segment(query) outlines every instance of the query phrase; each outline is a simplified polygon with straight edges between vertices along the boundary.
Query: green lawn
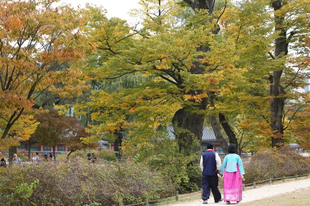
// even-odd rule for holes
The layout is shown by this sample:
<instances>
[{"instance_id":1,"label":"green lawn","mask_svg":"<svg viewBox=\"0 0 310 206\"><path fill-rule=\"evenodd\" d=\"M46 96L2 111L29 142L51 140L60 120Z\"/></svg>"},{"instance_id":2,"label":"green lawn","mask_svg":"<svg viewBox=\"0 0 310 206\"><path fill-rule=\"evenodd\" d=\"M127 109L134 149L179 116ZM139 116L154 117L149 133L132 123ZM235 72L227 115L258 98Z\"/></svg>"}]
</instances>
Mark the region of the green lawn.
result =
<instances>
[{"instance_id":1,"label":"green lawn","mask_svg":"<svg viewBox=\"0 0 310 206\"><path fill-rule=\"evenodd\" d=\"M291 193L288 193L276 196L263 199L255 201L244 203L241 202L239 205L246 206L272 206L298 206L309 206L310 204L310 188L306 189L300 190L298 190Z\"/></svg>"}]
</instances>

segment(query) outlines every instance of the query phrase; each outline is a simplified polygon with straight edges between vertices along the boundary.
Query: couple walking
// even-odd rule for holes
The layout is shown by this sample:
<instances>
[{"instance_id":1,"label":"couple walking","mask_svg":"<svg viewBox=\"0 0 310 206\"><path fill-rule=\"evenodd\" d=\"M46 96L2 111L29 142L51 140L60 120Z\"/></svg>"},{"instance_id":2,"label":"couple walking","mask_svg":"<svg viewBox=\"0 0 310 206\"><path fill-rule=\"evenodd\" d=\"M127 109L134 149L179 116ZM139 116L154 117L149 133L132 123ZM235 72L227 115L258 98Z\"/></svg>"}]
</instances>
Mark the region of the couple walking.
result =
<instances>
[{"instance_id":1,"label":"couple walking","mask_svg":"<svg viewBox=\"0 0 310 206\"><path fill-rule=\"evenodd\" d=\"M210 188L213 194L215 203L223 201L221 194L218 188L218 174L223 178L223 182L224 200L228 205L232 202L239 203L242 199L242 180L244 180L243 174L245 174L242 161L239 155L236 154L236 147L234 144L230 144L228 148L228 153L224 159L223 164L221 164L221 160L218 154L214 150L214 143L208 143L206 152L203 153L201 157L200 164L202 172L202 185L203 191L202 196L203 204L207 204L210 194Z\"/></svg>"}]
</instances>

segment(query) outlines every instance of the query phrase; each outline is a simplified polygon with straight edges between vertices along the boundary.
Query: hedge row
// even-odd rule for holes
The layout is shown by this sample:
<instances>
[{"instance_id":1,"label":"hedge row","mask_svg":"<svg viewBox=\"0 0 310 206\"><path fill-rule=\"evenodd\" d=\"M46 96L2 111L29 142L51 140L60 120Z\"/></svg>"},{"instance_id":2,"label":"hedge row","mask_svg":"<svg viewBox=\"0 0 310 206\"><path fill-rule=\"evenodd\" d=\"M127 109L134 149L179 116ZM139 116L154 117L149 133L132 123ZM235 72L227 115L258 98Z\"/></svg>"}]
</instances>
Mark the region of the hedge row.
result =
<instances>
[{"instance_id":1,"label":"hedge row","mask_svg":"<svg viewBox=\"0 0 310 206\"><path fill-rule=\"evenodd\" d=\"M90 164L86 162L81 162L76 165L70 163L56 164L50 162L37 164L13 165L6 169L0 168L0 201L8 205L88 205L102 205L131 204L143 202L147 200L154 200L164 198L175 194L175 187L170 181L165 179L159 172L154 172L139 164L125 163L119 163L103 165Z\"/></svg>"},{"instance_id":2,"label":"hedge row","mask_svg":"<svg viewBox=\"0 0 310 206\"><path fill-rule=\"evenodd\" d=\"M272 178L281 178L291 176L309 174L310 172L310 157L304 157L296 152L292 149L287 147L283 147L282 149L278 150L269 150L261 151L252 156L251 161L245 165L245 170L246 174L245 175L246 183L251 183L255 181L257 182Z\"/></svg>"}]
</instances>

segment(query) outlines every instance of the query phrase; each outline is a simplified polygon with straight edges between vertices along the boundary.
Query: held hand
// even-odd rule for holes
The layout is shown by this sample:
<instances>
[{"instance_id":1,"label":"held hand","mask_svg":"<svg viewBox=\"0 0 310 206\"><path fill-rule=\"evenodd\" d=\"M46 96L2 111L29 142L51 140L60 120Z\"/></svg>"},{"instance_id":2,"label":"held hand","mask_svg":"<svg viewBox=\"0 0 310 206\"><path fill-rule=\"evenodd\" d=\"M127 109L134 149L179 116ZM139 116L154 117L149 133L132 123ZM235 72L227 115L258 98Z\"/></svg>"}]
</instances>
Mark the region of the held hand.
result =
<instances>
[{"instance_id":1,"label":"held hand","mask_svg":"<svg viewBox=\"0 0 310 206\"><path fill-rule=\"evenodd\" d=\"M244 182L245 180L245 179L242 173L241 176L241 177Z\"/></svg>"}]
</instances>

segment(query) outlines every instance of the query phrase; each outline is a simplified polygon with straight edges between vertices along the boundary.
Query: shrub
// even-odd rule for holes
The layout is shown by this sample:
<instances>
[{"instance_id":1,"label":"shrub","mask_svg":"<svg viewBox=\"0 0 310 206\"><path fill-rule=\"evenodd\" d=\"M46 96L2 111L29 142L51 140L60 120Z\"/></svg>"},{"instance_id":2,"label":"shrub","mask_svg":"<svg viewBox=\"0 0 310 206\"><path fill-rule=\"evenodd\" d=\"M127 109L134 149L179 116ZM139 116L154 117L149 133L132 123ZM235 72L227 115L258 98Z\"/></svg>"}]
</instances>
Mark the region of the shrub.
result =
<instances>
[{"instance_id":1,"label":"shrub","mask_svg":"<svg viewBox=\"0 0 310 206\"><path fill-rule=\"evenodd\" d=\"M163 198L170 196L174 193L175 189L173 185L161 175L161 173L152 171L140 164L122 163L103 165L89 163L80 159L76 166L70 163L56 164L50 162L37 164L25 164L21 166L12 165L8 167L8 171L0 170L1 181L0 184L0 202L15 205L81 205L90 204L113 205L118 203L122 204L132 204L145 201L146 199L151 200ZM18 194L17 190L23 191ZM30 186L36 183L35 187ZM25 199L25 194L28 195Z\"/></svg>"},{"instance_id":2,"label":"shrub","mask_svg":"<svg viewBox=\"0 0 310 206\"><path fill-rule=\"evenodd\" d=\"M175 184L178 191L181 194L198 191L201 186L201 172L199 164L194 163L196 156L195 154L189 156L185 156L180 153L178 157L174 157L170 159L169 156L162 156L154 157L156 156L151 157L148 163L150 167L156 171L160 171Z\"/></svg>"},{"instance_id":3,"label":"shrub","mask_svg":"<svg viewBox=\"0 0 310 206\"><path fill-rule=\"evenodd\" d=\"M103 150L99 150L99 157L105 160L110 162L111 161L116 161L117 159L115 155L114 151L107 149L101 149Z\"/></svg>"},{"instance_id":4,"label":"shrub","mask_svg":"<svg viewBox=\"0 0 310 206\"><path fill-rule=\"evenodd\" d=\"M266 180L270 178L280 178L289 176L300 175L306 174L310 172L310 159L302 156L298 154L292 149L288 147L284 147L279 150L275 150L261 151L255 154L251 159L250 163L245 166L245 170L246 174L245 175L246 183L251 183L255 181L261 181Z\"/></svg>"}]
</instances>

